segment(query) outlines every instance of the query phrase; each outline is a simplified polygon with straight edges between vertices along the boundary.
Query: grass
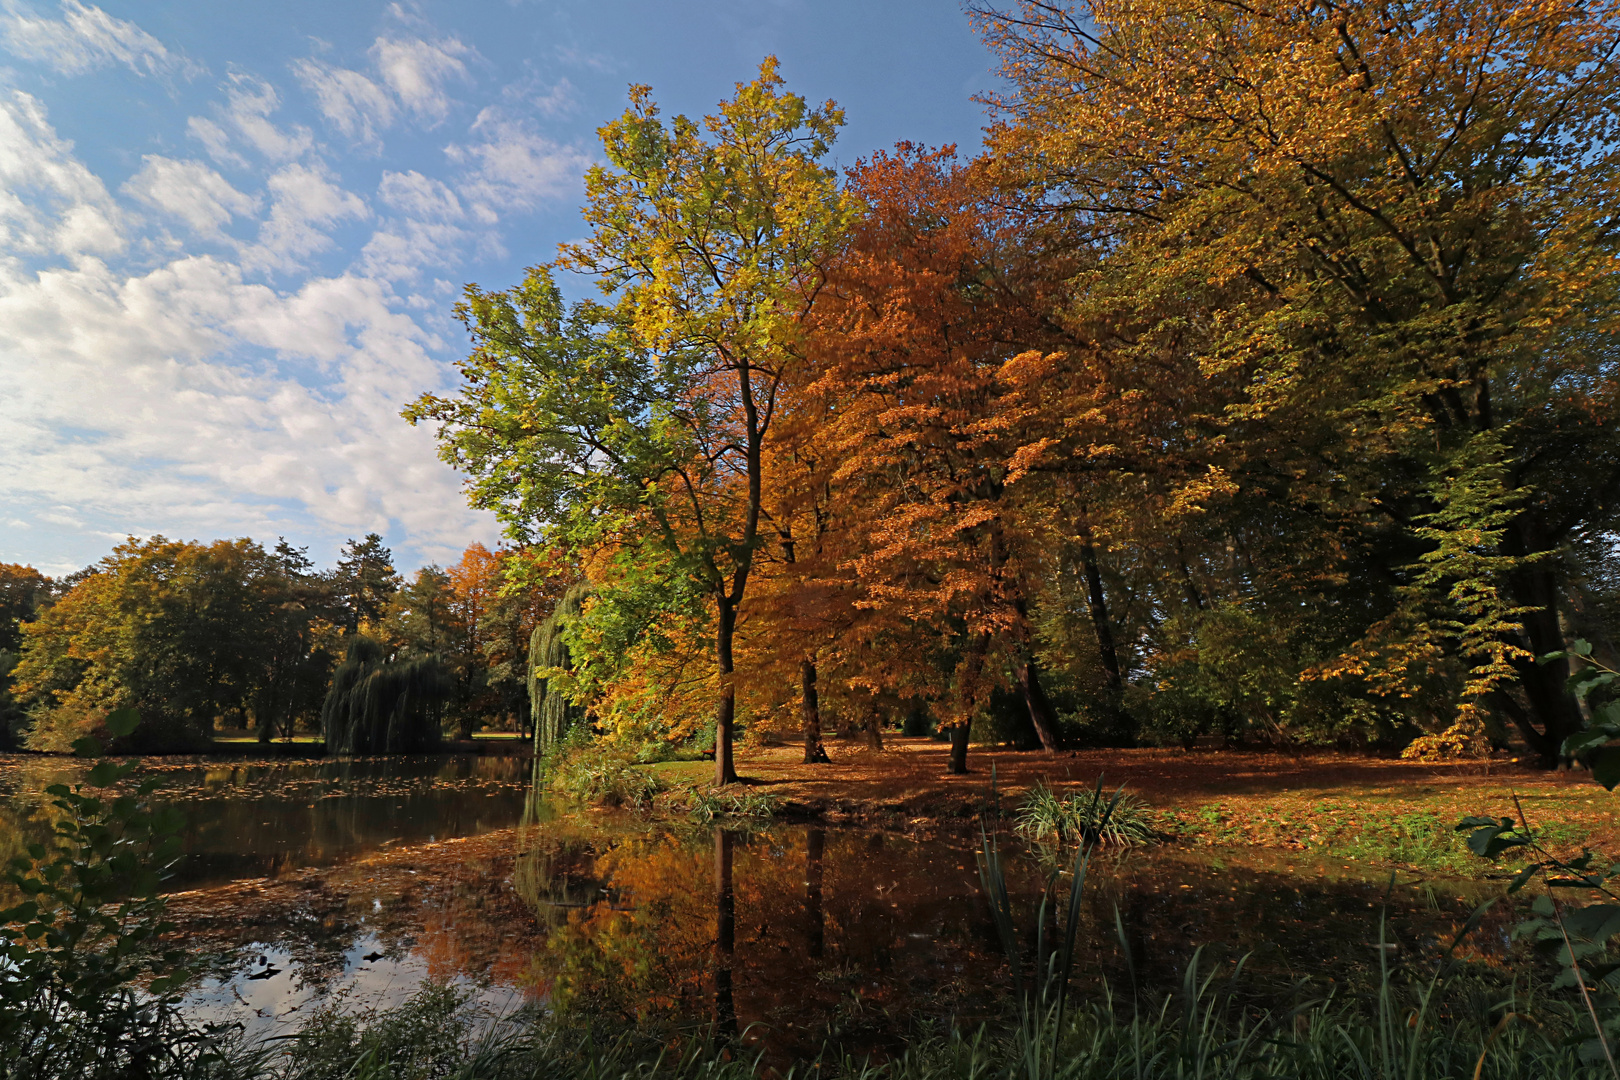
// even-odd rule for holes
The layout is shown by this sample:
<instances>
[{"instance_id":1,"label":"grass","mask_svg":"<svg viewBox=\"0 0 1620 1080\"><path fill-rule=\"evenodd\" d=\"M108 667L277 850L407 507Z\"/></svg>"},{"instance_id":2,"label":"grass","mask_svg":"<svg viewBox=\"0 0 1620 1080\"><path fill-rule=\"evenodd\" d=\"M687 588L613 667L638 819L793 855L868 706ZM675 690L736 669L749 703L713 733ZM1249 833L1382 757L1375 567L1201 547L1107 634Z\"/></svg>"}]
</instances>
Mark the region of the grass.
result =
<instances>
[{"instance_id":1,"label":"grass","mask_svg":"<svg viewBox=\"0 0 1620 1080\"><path fill-rule=\"evenodd\" d=\"M1135 796L1120 792L1111 797L1103 796L1100 785L1091 792L1060 797L1043 783L1038 783L1028 794L1016 815L1015 831L1027 839L1039 841L1100 843L1105 845L1128 847L1151 843L1159 838L1152 813Z\"/></svg>"},{"instance_id":2,"label":"grass","mask_svg":"<svg viewBox=\"0 0 1620 1080\"><path fill-rule=\"evenodd\" d=\"M744 790L739 791L691 785L681 789L679 801L684 804L688 816L698 822L706 824L718 819L731 818L768 820L777 813L777 802L771 795Z\"/></svg>"}]
</instances>

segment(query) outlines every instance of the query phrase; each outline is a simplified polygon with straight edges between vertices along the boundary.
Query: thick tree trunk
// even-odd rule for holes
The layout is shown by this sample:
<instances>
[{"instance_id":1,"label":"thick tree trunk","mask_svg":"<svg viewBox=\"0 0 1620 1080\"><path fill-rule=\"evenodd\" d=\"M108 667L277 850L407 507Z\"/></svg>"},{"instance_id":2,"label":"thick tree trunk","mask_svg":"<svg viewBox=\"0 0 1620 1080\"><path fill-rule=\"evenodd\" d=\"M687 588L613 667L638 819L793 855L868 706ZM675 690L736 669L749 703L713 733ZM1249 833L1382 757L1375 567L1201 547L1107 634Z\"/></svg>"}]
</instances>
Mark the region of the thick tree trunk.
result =
<instances>
[{"instance_id":1,"label":"thick tree trunk","mask_svg":"<svg viewBox=\"0 0 1620 1080\"><path fill-rule=\"evenodd\" d=\"M807 658L801 661L802 725L804 744L804 764L831 763L822 740L817 683L818 674L816 664L812 659Z\"/></svg>"},{"instance_id":2,"label":"thick tree trunk","mask_svg":"<svg viewBox=\"0 0 1620 1080\"><path fill-rule=\"evenodd\" d=\"M953 775L964 775L968 773L967 762L968 745L970 734L970 726L966 721L950 729L951 746L949 760L949 773Z\"/></svg>"},{"instance_id":3,"label":"thick tree trunk","mask_svg":"<svg viewBox=\"0 0 1620 1080\"><path fill-rule=\"evenodd\" d=\"M733 885L733 833L717 828L714 835L715 845L714 869L716 898L717 932L715 951L715 1024L717 1032L723 1039L734 1039L737 1034L737 1021L735 1009L733 979L735 936L735 897Z\"/></svg>"},{"instance_id":4,"label":"thick tree trunk","mask_svg":"<svg viewBox=\"0 0 1620 1080\"><path fill-rule=\"evenodd\" d=\"M1031 655L1018 667L1017 674L1019 686L1033 725L1044 749L1049 754L1055 754L1059 748L1056 714L1040 682L1037 660Z\"/></svg>"},{"instance_id":5,"label":"thick tree trunk","mask_svg":"<svg viewBox=\"0 0 1620 1080\"><path fill-rule=\"evenodd\" d=\"M1080 532L1080 556L1088 594L1088 606L1094 630L1100 663L1105 673L1107 688L1116 698L1122 691L1122 677L1097 557L1088 528Z\"/></svg>"},{"instance_id":6,"label":"thick tree trunk","mask_svg":"<svg viewBox=\"0 0 1620 1080\"><path fill-rule=\"evenodd\" d=\"M826 833L824 829L809 829L807 834L806 893L805 906L806 920L805 924L808 953L811 958L822 958L825 945L825 923L823 907L823 863Z\"/></svg>"},{"instance_id":7,"label":"thick tree trunk","mask_svg":"<svg viewBox=\"0 0 1620 1080\"><path fill-rule=\"evenodd\" d=\"M1567 648L1558 615L1559 583L1555 560L1551 559L1535 564L1523 565L1508 573L1508 587L1517 605L1530 609L1522 617L1524 646L1533 656L1512 661L1529 707L1528 712L1504 690L1493 695L1493 703L1513 721L1544 765L1557 764L1564 740L1584 726L1579 704L1566 688L1570 665L1564 659L1541 664L1542 655ZM1521 556L1547 548L1535 523L1522 516L1510 533L1509 554Z\"/></svg>"},{"instance_id":8,"label":"thick tree trunk","mask_svg":"<svg viewBox=\"0 0 1620 1080\"><path fill-rule=\"evenodd\" d=\"M721 786L737 782L738 778L734 767L733 752L733 736L735 713L735 694L733 654L733 642L735 626L735 607L723 596L718 603L717 636L717 659L722 686L716 721L715 764L715 784Z\"/></svg>"}]
</instances>

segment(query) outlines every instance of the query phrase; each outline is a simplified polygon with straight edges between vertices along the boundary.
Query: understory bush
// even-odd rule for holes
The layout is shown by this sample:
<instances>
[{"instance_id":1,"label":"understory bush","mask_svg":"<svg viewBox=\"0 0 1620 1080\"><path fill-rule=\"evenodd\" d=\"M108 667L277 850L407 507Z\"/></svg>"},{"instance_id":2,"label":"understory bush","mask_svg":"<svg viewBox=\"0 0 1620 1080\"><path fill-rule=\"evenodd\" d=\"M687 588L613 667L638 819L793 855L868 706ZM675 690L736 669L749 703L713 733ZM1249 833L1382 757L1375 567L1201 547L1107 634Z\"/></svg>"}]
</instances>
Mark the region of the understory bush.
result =
<instances>
[{"instance_id":1,"label":"understory bush","mask_svg":"<svg viewBox=\"0 0 1620 1080\"><path fill-rule=\"evenodd\" d=\"M589 804L642 809L648 808L665 787L659 777L648 768L640 766L630 754L592 739L583 729L575 729L555 744L542 761L541 774L548 790L566 797Z\"/></svg>"},{"instance_id":2,"label":"understory bush","mask_svg":"<svg viewBox=\"0 0 1620 1080\"><path fill-rule=\"evenodd\" d=\"M1039 841L1099 843L1116 846L1133 846L1155 842L1158 837L1152 814L1138 798L1122 791L1110 798L1102 796L1100 788L1086 793L1060 797L1043 783L1037 783L1016 813L1015 831L1027 839Z\"/></svg>"}]
</instances>

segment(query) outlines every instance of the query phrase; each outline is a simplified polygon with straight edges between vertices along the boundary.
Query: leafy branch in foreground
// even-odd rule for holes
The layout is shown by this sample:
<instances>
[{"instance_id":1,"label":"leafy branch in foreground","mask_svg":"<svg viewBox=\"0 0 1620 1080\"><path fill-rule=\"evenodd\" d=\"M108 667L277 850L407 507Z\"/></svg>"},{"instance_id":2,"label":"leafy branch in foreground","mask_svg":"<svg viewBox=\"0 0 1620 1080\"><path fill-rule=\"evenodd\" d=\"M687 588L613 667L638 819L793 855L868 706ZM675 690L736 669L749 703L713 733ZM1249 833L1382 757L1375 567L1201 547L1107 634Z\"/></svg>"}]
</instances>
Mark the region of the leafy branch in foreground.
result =
<instances>
[{"instance_id":1,"label":"leafy branch in foreground","mask_svg":"<svg viewBox=\"0 0 1620 1080\"><path fill-rule=\"evenodd\" d=\"M1516 925L1513 937L1531 941L1538 951L1549 955L1561 969L1554 987L1576 990L1595 1032L1581 1047L1582 1061L1607 1063L1609 1074L1620 1080L1613 1047L1620 1034L1620 962L1611 957L1611 942L1620 932L1620 896L1609 886L1620 874L1620 864L1608 864L1588 848L1575 858L1564 859L1548 850L1530 824L1516 795L1514 816L1464 818L1455 828L1468 832L1467 845L1479 857L1493 859L1513 850L1532 856L1509 880L1508 894L1518 893L1539 877L1546 891L1531 903L1531 917ZM1569 736L1561 746L1562 755L1588 765L1596 781L1612 792L1620 782L1620 746L1612 745L1620 736L1620 700L1592 702L1593 695L1620 678L1620 672L1593 658L1590 643L1578 639L1569 650L1546 655L1542 662L1562 660L1580 664L1568 678L1568 691L1591 708L1589 726ZM1572 892L1585 900L1571 903Z\"/></svg>"},{"instance_id":2,"label":"leafy branch in foreground","mask_svg":"<svg viewBox=\"0 0 1620 1080\"><path fill-rule=\"evenodd\" d=\"M4 881L21 895L21 902L0 912L0 1075L118 1077L153 1075L180 1061L209 1058L204 1034L186 1026L175 1012L178 990L188 975L181 950L163 950L159 938L171 930L160 889L179 857L182 815L172 807L154 807L149 799L158 780L144 779L131 794L93 794L85 789L111 789L129 776L136 763L102 760L91 768L85 785L52 785L45 790L60 813L51 843L32 843L4 869ZM105 725L114 738L127 737L138 724L134 709L112 712ZM74 745L80 756L99 757L102 747L86 737Z\"/></svg>"}]
</instances>

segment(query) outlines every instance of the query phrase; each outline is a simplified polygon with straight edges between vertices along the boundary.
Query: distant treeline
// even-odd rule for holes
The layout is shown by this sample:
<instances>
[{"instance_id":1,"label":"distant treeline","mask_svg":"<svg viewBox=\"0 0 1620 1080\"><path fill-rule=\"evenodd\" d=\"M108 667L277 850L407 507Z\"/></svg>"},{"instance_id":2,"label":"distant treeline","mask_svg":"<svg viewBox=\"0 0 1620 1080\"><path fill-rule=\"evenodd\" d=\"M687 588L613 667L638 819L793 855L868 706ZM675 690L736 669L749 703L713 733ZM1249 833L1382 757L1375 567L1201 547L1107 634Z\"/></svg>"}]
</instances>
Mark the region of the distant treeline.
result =
<instances>
[{"instance_id":1,"label":"distant treeline","mask_svg":"<svg viewBox=\"0 0 1620 1080\"><path fill-rule=\"evenodd\" d=\"M506 555L475 544L449 569L430 565L404 579L378 534L347 542L335 568L318 572L304 552L282 540L272 550L247 538L203 543L132 538L90 568L54 580L27 566L0 564L0 744L63 752L80 737L96 733L109 711L127 706L138 709L143 720L127 750L172 751L203 748L219 728L250 729L263 741L319 732L334 672L359 647L367 674L383 669L432 673L431 719L466 737L485 722L528 723L526 668L529 635L550 604L544 592L503 590Z\"/></svg>"}]
</instances>

